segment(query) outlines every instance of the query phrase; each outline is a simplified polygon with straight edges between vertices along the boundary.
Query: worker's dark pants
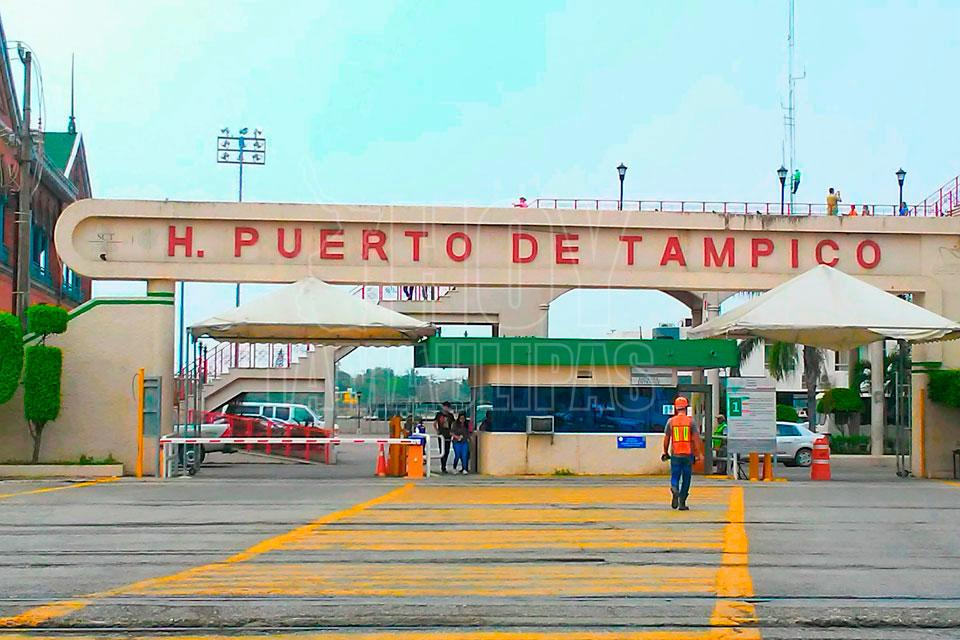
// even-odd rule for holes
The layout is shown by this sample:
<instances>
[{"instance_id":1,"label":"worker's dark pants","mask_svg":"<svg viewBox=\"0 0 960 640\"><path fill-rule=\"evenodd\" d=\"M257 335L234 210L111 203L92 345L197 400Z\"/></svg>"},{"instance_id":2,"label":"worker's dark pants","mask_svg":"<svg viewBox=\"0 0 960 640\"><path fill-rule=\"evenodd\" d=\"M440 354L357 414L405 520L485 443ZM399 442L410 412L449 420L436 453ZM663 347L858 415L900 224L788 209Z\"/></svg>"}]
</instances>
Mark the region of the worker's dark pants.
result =
<instances>
[{"instance_id":1,"label":"worker's dark pants","mask_svg":"<svg viewBox=\"0 0 960 640\"><path fill-rule=\"evenodd\" d=\"M692 457L687 455L674 455L670 457L671 465L671 489L678 494L681 500L686 500L690 489L692 474Z\"/></svg>"},{"instance_id":2,"label":"worker's dark pants","mask_svg":"<svg viewBox=\"0 0 960 640\"><path fill-rule=\"evenodd\" d=\"M451 437L440 436L441 444L441 469L444 473L446 471L448 458L451 450Z\"/></svg>"}]
</instances>

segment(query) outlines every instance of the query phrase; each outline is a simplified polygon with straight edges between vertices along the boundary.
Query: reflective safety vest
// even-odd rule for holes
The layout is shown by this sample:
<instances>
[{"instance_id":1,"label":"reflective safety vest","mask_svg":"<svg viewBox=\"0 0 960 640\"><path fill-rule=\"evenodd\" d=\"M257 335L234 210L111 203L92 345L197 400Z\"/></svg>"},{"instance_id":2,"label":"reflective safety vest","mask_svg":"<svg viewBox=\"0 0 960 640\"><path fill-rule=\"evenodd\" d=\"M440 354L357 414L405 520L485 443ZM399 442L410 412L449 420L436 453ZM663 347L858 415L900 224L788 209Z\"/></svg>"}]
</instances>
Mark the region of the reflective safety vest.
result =
<instances>
[{"instance_id":1,"label":"reflective safety vest","mask_svg":"<svg viewBox=\"0 0 960 640\"><path fill-rule=\"evenodd\" d=\"M692 455L692 437L691 433L692 425L692 420L690 416L682 414L677 415L670 419L669 423L671 428L671 440L672 451L674 455Z\"/></svg>"}]
</instances>

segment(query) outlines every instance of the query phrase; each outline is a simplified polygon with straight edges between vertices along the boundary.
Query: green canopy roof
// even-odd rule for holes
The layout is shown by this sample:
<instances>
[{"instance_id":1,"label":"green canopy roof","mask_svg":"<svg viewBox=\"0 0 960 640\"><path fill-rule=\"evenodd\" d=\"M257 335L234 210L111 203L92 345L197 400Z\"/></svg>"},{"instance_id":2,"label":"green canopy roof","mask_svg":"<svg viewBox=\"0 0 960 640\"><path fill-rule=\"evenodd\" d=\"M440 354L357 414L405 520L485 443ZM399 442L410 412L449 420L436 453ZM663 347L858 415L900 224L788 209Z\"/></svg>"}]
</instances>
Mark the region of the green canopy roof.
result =
<instances>
[{"instance_id":1,"label":"green canopy roof","mask_svg":"<svg viewBox=\"0 0 960 640\"><path fill-rule=\"evenodd\" d=\"M415 367L460 367L490 365L552 366L586 367L591 366L646 366L692 368L710 368L733 367L739 365L739 355L736 341L716 339L688 340L650 339L558 339L523 337L499 338L454 338L433 337L414 345Z\"/></svg>"},{"instance_id":2,"label":"green canopy roof","mask_svg":"<svg viewBox=\"0 0 960 640\"><path fill-rule=\"evenodd\" d=\"M44 141L44 153L52 165L59 169L61 173L66 173L67 165L70 159L78 133L56 132L45 132L43 137Z\"/></svg>"}]
</instances>

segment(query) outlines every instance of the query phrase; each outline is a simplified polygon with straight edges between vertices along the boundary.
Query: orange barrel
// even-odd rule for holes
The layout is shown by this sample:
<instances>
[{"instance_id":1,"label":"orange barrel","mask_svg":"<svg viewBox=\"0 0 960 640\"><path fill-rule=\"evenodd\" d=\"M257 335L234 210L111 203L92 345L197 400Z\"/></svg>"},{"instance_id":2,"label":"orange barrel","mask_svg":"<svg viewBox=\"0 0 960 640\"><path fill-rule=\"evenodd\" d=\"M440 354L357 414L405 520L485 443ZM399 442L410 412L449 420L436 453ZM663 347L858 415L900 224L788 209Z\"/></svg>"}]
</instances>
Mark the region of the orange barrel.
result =
<instances>
[{"instance_id":1,"label":"orange barrel","mask_svg":"<svg viewBox=\"0 0 960 640\"><path fill-rule=\"evenodd\" d=\"M811 476L811 480L831 480L830 461L830 452L829 441L827 437L822 437L817 439L814 443L812 455Z\"/></svg>"}]
</instances>

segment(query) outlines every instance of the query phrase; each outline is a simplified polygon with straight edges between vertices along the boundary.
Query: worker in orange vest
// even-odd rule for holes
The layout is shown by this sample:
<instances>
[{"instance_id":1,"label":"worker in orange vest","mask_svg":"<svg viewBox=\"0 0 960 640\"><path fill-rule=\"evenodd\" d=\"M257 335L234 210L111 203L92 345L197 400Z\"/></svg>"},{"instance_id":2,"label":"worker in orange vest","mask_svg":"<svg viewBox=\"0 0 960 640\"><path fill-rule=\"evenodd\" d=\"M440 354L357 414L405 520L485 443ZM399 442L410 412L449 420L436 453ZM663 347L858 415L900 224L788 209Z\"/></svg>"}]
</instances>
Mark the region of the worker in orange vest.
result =
<instances>
[{"instance_id":1,"label":"worker in orange vest","mask_svg":"<svg viewBox=\"0 0 960 640\"><path fill-rule=\"evenodd\" d=\"M685 397L679 396L674 401L675 415L667 421L663 446L662 461L671 460L671 487L672 495L671 508L683 511L689 510L686 502L690 489L693 465L702 454L702 444L698 431L687 411L690 402Z\"/></svg>"}]
</instances>

